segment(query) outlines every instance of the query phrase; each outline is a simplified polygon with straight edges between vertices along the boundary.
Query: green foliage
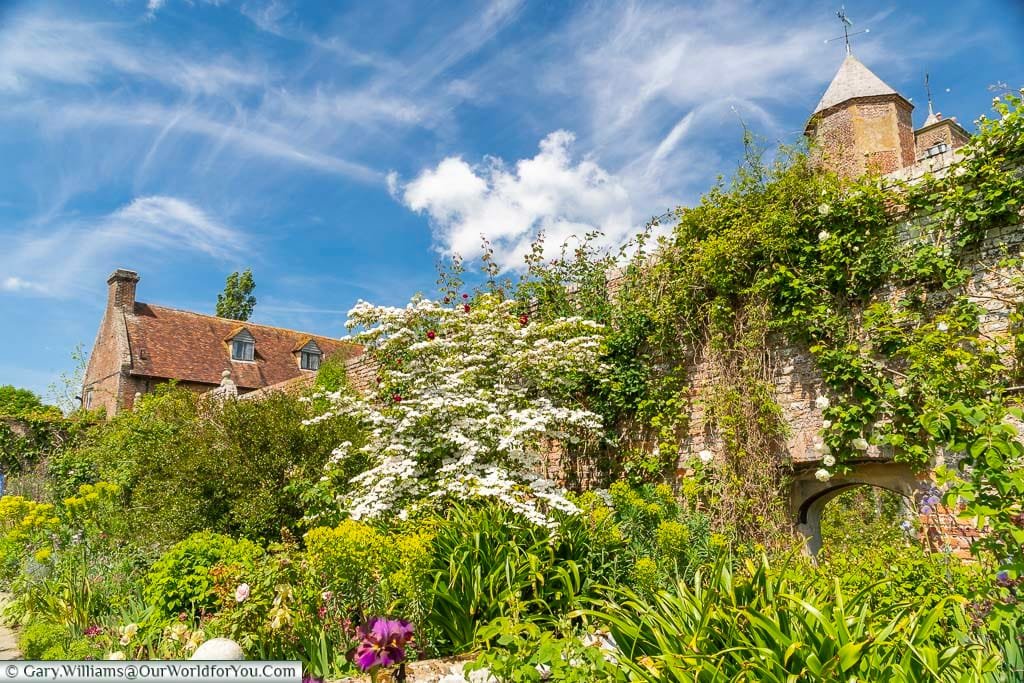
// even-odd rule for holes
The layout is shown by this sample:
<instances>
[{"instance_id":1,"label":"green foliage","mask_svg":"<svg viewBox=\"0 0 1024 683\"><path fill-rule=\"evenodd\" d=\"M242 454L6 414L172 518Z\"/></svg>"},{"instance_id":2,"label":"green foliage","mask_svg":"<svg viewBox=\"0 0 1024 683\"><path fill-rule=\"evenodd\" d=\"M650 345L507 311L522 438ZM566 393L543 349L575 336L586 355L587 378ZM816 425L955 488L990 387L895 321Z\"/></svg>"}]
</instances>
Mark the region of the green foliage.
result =
<instances>
[{"instance_id":1,"label":"green foliage","mask_svg":"<svg viewBox=\"0 0 1024 683\"><path fill-rule=\"evenodd\" d=\"M19 632L18 642L22 655L25 659L34 660L45 659L44 654L61 644L67 637L66 627L45 621L39 620L31 623Z\"/></svg>"},{"instance_id":2,"label":"green foliage","mask_svg":"<svg viewBox=\"0 0 1024 683\"><path fill-rule=\"evenodd\" d=\"M335 418L305 427L302 423L314 414L314 408L299 398L279 391L257 400L209 401L182 387L162 387L137 403L133 411L120 413L114 419L92 431L82 447L63 451L49 461L50 481L57 495L63 496L81 483L103 479L122 485L138 541L165 546L201 529L240 535L259 541L279 539L283 527L297 534L313 484L320 479L326 461L339 441L361 442L361 429L349 419ZM346 472L354 476L363 461L353 457Z\"/></svg>"},{"instance_id":3,"label":"green foliage","mask_svg":"<svg viewBox=\"0 0 1024 683\"><path fill-rule=\"evenodd\" d=\"M968 638L964 613L945 604L957 598L946 598L930 608L904 607L887 610L871 608L864 592L850 596L837 586L822 590L792 582L782 574L773 573L766 561L757 566L748 562L743 574L734 574L727 559L719 561L707 577L698 574L690 585L681 581L671 589L646 597L624 588L592 615L608 624L623 654L618 663L640 681L718 681L722 680L793 681L850 680L912 682L925 680L974 682L999 663L996 655L984 645ZM953 632L938 627L940 619L947 609L957 610L960 629Z\"/></svg>"},{"instance_id":4,"label":"green foliage","mask_svg":"<svg viewBox=\"0 0 1024 683\"><path fill-rule=\"evenodd\" d=\"M564 681L578 683L620 680L610 656L598 646L586 645L573 635L562 636L542 629L533 623L518 623L506 618L500 618L479 629L478 636L484 649L474 662L466 666L466 672L486 669L489 675L503 682Z\"/></svg>"},{"instance_id":5,"label":"green foliage","mask_svg":"<svg viewBox=\"0 0 1024 683\"><path fill-rule=\"evenodd\" d=\"M212 570L219 565L239 565L244 568L251 568L264 554L260 547L246 540L237 540L218 534L206 531L196 533L176 544L154 563L147 577L144 592L147 601L154 609L157 618L172 619L183 613L194 619L203 614L215 611L218 606Z\"/></svg>"},{"instance_id":6,"label":"green foliage","mask_svg":"<svg viewBox=\"0 0 1024 683\"><path fill-rule=\"evenodd\" d=\"M17 388L11 385L1 385L0 390L0 416L10 417L46 415L60 417L60 411L54 406L46 406L40 397L30 390Z\"/></svg>"},{"instance_id":7,"label":"green foliage","mask_svg":"<svg viewBox=\"0 0 1024 683\"><path fill-rule=\"evenodd\" d=\"M509 617L516 621L552 622L580 605L585 598L596 594L597 582L607 569L601 566L602 553L591 554L587 525L564 526L557 532L533 524L497 504L479 508L455 508L437 528L432 543L433 563L431 567L433 603L428 619L444 640L444 650L463 652L474 643L477 627L500 617Z\"/></svg>"},{"instance_id":8,"label":"green foliage","mask_svg":"<svg viewBox=\"0 0 1024 683\"><path fill-rule=\"evenodd\" d=\"M0 473L11 479L29 471L37 464L45 461L51 456L73 449L83 438L86 432L95 424L91 419L79 417L65 419L56 408L49 406L47 410L26 413L15 419L0 419ZM13 482L7 481L8 485L13 489Z\"/></svg>"},{"instance_id":9,"label":"green foliage","mask_svg":"<svg viewBox=\"0 0 1024 683\"><path fill-rule=\"evenodd\" d=\"M251 269L246 269L243 273L233 272L227 277L224 291L217 295L215 314L219 317L242 321L248 320L256 303L256 299L252 292L256 288Z\"/></svg>"}]
</instances>

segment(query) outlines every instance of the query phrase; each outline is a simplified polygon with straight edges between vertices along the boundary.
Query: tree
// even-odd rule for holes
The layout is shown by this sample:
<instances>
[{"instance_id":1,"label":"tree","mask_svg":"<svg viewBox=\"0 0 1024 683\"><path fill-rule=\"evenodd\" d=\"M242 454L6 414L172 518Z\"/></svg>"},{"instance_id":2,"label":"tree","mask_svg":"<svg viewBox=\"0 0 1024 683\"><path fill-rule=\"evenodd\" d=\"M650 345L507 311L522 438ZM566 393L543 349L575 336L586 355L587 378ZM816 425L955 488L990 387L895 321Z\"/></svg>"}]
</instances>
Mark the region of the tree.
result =
<instances>
[{"instance_id":1,"label":"tree","mask_svg":"<svg viewBox=\"0 0 1024 683\"><path fill-rule=\"evenodd\" d=\"M378 390L368 397L345 391L328 394L333 404L325 416L344 415L372 428L364 446L343 443L335 450L322 484L327 489L321 499L334 502L334 510L324 509L318 515L346 514L356 519L405 514L446 499L492 498L540 525L552 523L548 510L576 511L556 484L538 474L555 441L572 444L595 438L602 431L601 417L580 405L578 395L584 376L602 371L599 357L601 325L578 318L532 321L527 314L517 315L518 303L486 293L475 298L448 297L449 304L416 298L405 308L377 307L361 301L350 312L349 326L362 329L354 339L363 344L378 368ZM370 461L370 468L351 478L349 460Z\"/></svg>"},{"instance_id":2,"label":"tree","mask_svg":"<svg viewBox=\"0 0 1024 683\"><path fill-rule=\"evenodd\" d=\"M32 414L39 414L52 411L54 407L45 405L40 397L30 390L17 388L12 385L2 385L0 389L0 416L22 416Z\"/></svg>"},{"instance_id":3,"label":"tree","mask_svg":"<svg viewBox=\"0 0 1024 683\"><path fill-rule=\"evenodd\" d=\"M224 291L217 296L216 311L216 316L242 321L248 320L256 303L256 298L252 293L256 285L250 268L241 273L235 271L227 277Z\"/></svg>"}]
</instances>

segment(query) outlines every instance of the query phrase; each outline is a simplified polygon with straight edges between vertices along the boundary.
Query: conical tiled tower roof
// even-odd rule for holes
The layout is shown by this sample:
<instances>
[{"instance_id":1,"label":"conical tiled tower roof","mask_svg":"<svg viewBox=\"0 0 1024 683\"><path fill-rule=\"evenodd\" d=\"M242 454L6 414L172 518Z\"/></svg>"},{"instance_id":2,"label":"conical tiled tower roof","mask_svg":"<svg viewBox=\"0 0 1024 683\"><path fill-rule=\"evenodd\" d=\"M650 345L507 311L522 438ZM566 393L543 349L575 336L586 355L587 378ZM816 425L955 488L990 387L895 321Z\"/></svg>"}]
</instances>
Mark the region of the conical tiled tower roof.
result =
<instances>
[{"instance_id":1,"label":"conical tiled tower roof","mask_svg":"<svg viewBox=\"0 0 1024 683\"><path fill-rule=\"evenodd\" d=\"M907 101L865 66L855 57L851 54L846 57L822 98L813 112L812 117L819 113L843 102L855 98L890 95L896 96Z\"/></svg>"}]
</instances>

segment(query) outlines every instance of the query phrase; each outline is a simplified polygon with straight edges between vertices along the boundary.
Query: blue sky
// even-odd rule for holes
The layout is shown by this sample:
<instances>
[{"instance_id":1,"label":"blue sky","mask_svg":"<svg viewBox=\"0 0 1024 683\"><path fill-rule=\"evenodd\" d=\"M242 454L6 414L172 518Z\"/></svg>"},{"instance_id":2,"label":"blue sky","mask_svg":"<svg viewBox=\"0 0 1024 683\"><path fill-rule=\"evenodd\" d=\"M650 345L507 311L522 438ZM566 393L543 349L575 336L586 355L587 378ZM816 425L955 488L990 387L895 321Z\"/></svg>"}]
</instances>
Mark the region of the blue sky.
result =
<instances>
[{"instance_id":1,"label":"blue sky","mask_svg":"<svg viewBox=\"0 0 1024 683\"><path fill-rule=\"evenodd\" d=\"M210 313L228 272L251 265L257 280L255 321L341 336L346 312L357 299L400 305L415 291L432 291L437 258L454 251L473 257L483 232L494 241L500 262L512 269L538 229L559 238L600 227L611 245L624 239L650 216L692 201L740 158L740 118L771 143L794 142L843 57L842 42L822 42L842 32L832 4L817 2L459 2L455 0L344 2L133 0L66 2L0 0L0 381L42 391L71 365L69 354L77 342L90 348L103 309L106 275L119 266L140 271L139 300ZM1018 0L910 1L846 2L855 26L872 30L854 39L855 55L916 105L915 124L925 118L924 71L930 71L937 109L967 125L990 107L992 83L1024 86L1024 8Z\"/></svg>"}]
</instances>

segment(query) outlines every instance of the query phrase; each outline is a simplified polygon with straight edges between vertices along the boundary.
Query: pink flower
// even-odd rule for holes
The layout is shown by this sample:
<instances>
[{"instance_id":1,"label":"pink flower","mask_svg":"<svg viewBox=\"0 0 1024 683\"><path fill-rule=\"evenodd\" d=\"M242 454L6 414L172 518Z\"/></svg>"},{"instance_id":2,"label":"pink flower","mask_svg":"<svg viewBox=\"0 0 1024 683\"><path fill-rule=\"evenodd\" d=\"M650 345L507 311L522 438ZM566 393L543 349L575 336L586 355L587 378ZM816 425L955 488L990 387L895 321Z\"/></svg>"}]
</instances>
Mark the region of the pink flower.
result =
<instances>
[{"instance_id":1,"label":"pink flower","mask_svg":"<svg viewBox=\"0 0 1024 683\"><path fill-rule=\"evenodd\" d=\"M242 603L249 597L250 593L250 588L248 584L242 582L236 589L235 594L235 598L238 603Z\"/></svg>"}]
</instances>

